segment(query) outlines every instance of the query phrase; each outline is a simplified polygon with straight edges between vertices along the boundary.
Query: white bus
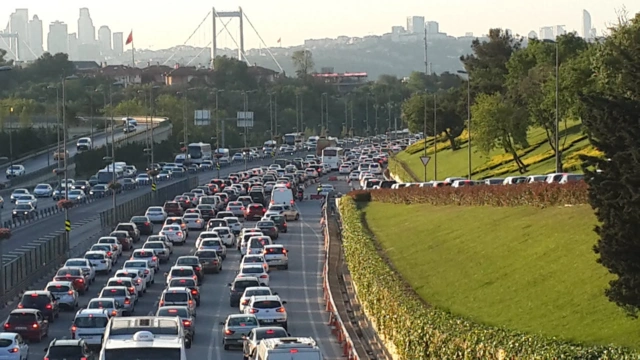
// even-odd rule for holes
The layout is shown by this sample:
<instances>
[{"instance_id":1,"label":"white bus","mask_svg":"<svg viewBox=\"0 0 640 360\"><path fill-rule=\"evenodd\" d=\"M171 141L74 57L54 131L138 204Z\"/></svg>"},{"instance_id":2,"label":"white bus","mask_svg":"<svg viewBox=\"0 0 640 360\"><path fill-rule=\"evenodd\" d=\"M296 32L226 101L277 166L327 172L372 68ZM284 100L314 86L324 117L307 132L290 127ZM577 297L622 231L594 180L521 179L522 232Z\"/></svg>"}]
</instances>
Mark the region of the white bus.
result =
<instances>
[{"instance_id":1,"label":"white bus","mask_svg":"<svg viewBox=\"0 0 640 360\"><path fill-rule=\"evenodd\" d=\"M185 346L182 340L178 338L162 338L155 336L151 331L138 331L132 335L130 339L109 339L104 341L100 353L100 360L121 360L125 359L138 360L156 360L160 359L173 360L187 360Z\"/></svg>"},{"instance_id":2,"label":"white bus","mask_svg":"<svg viewBox=\"0 0 640 360\"><path fill-rule=\"evenodd\" d=\"M230 150L227 148L220 148L216 150L215 157L219 159L217 160L221 163L229 163L230 161Z\"/></svg>"},{"instance_id":3,"label":"white bus","mask_svg":"<svg viewBox=\"0 0 640 360\"><path fill-rule=\"evenodd\" d=\"M344 154L344 149L337 147L327 147L322 150L322 155L321 162L324 164L328 164L332 170L338 170L340 165L342 161L342 158Z\"/></svg>"},{"instance_id":4,"label":"white bus","mask_svg":"<svg viewBox=\"0 0 640 360\"><path fill-rule=\"evenodd\" d=\"M304 141L304 133L288 133L290 134L285 134L283 137L283 143L287 145L295 146L299 148L301 148Z\"/></svg>"},{"instance_id":5,"label":"white bus","mask_svg":"<svg viewBox=\"0 0 640 360\"><path fill-rule=\"evenodd\" d=\"M211 145L207 143L192 143L188 145L187 152L189 156L189 160L191 163L202 164L203 161L212 160L213 155Z\"/></svg>"}]
</instances>

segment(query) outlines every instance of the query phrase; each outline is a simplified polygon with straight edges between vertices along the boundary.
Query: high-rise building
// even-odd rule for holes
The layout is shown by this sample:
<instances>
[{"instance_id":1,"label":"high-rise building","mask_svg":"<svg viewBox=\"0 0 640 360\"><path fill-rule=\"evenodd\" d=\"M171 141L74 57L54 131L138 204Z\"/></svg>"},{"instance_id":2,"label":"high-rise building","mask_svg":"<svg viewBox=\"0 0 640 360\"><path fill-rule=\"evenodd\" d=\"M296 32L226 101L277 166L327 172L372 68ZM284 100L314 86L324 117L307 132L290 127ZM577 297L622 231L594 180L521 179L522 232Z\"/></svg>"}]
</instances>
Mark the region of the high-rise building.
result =
<instances>
[{"instance_id":1,"label":"high-rise building","mask_svg":"<svg viewBox=\"0 0 640 360\"><path fill-rule=\"evenodd\" d=\"M547 27L541 27L539 32L539 36L541 40L553 40L555 39L554 32L554 28L550 26L545 26Z\"/></svg>"},{"instance_id":2,"label":"high-rise building","mask_svg":"<svg viewBox=\"0 0 640 360\"><path fill-rule=\"evenodd\" d=\"M9 51L15 55L17 60L24 60L32 57L28 45L29 40L28 21L29 23L28 9L18 9L10 16L9 27L10 33L17 34L17 38L9 38Z\"/></svg>"},{"instance_id":3,"label":"high-rise building","mask_svg":"<svg viewBox=\"0 0 640 360\"><path fill-rule=\"evenodd\" d=\"M595 27L591 29L590 33L591 37L589 38L593 39L596 39L597 37L597 30Z\"/></svg>"},{"instance_id":4,"label":"high-rise building","mask_svg":"<svg viewBox=\"0 0 640 360\"><path fill-rule=\"evenodd\" d=\"M538 37L537 33L533 30L528 33L528 38L531 39L537 39Z\"/></svg>"},{"instance_id":5,"label":"high-rise building","mask_svg":"<svg viewBox=\"0 0 640 360\"><path fill-rule=\"evenodd\" d=\"M402 26L392 26L391 31L394 34L401 34L405 32L405 28Z\"/></svg>"},{"instance_id":6,"label":"high-rise building","mask_svg":"<svg viewBox=\"0 0 640 360\"><path fill-rule=\"evenodd\" d=\"M96 39L95 34L95 27L91 18L88 8L81 8L78 21L78 35L77 39L79 44L91 44L95 43Z\"/></svg>"},{"instance_id":7,"label":"high-rise building","mask_svg":"<svg viewBox=\"0 0 640 360\"><path fill-rule=\"evenodd\" d=\"M590 13L586 10L583 10L582 17L582 33L583 37L587 40L591 39L591 31L592 27L591 22L591 17Z\"/></svg>"},{"instance_id":8,"label":"high-rise building","mask_svg":"<svg viewBox=\"0 0 640 360\"><path fill-rule=\"evenodd\" d=\"M42 22L37 15L34 15L28 26L29 34L29 45L33 53L32 55L36 58L41 56L44 52L43 45L43 29Z\"/></svg>"},{"instance_id":9,"label":"high-rise building","mask_svg":"<svg viewBox=\"0 0 640 360\"><path fill-rule=\"evenodd\" d=\"M555 28L555 35L556 37L561 36L566 34L565 26L563 25L557 25L553 28Z\"/></svg>"},{"instance_id":10,"label":"high-rise building","mask_svg":"<svg viewBox=\"0 0 640 360\"><path fill-rule=\"evenodd\" d=\"M69 60L76 61L77 61L79 57L78 54L78 39L76 33L70 33L67 38L68 48L68 52Z\"/></svg>"},{"instance_id":11,"label":"high-rise building","mask_svg":"<svg viewBox=\"0 0 640 360\"><path fill-rule=\"evenodd\" d=\"M435 21L428 21L426 24L427 33L430 34L438 34L439 32L439 23Z\"/></svg>"},{"instance_id":12,"label":"high-rise building","mask_svg":"<svg viewBox=\"0 0 640 360\"><path fill-rule=\"evenodd\" d=\"M103 56L111 55L112 51L112 36L111 31L109 27L104 25L99 28L98 33L98 40L100 48L100 51Z\"/></svg>"},{"instance_id":13,"label":"high-rise building","mask_svg":"<svg viewBox=\"0 0 640 360\"><path fill-rule=\"evenodd\" d=\"M420 16L410 16L408 17L407 18L407 24L406 28L408 33L420 34L424 34L425 28L425 21L424 17Z\"/></svg>"},{"instance_id":14,"label":"high-rise building","mask_svg":"<svg viewBox=\"0 0 640 360\"><path fill-rule=\"evenodd\" d=\"M124 52L124 42L123 33L121 32L114 32L113 35L113 47L114 55L119 56L123 54Z\"/></svg>"},{"instance_id":15,"label":"high-rise building","mask_svg":"<svg viewBox=\"0 0 640 360\"><path fill-rule=\"evenodd\" d=\"M52 54L63 53L68 53L68 26L64 22L56 21L49 25L49 30L47 38L47 51Z\"/></svg>"}]
</instances>

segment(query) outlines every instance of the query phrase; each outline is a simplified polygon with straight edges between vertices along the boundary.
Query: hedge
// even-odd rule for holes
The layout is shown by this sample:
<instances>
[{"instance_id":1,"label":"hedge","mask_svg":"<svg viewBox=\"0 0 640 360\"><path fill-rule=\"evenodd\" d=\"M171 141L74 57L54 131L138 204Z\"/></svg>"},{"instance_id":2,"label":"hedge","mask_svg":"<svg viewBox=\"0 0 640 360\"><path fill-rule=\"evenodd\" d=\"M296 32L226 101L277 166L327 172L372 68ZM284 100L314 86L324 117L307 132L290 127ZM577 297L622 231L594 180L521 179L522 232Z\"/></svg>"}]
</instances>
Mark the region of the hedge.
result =
<instances>
[{"instance_id":1,"label":"hedge","mask_svg":"<svg viewBox=\"0 0 640 360\"><path fill-rule=\"evenodd\" d=\"M483 185L455 188L450 186L435 188L406 187L398 189L355 190L347 194L357 201L376 201L384 203L405 204L455 205L464 206L500 206L504 207L523 206L532 206L541 207L588 204L588 185L583 181L564 184L551 184L543 183L521 184L505 186L487 186Z\"/></svg>"},{"instance_id":2,"label":"hedge","mask_svg":"<svg viewBox=\"0 0 640 360\"><path fill-rule=\"evenodd\" d=\"M356 202L351 197L343 197L339 206L343 224L343 245L347 264L356 288L359 300L378 331L388 343L393 344L400 359L413 360L422 359L449 360L468 359L478 360L495 359L544 359L613 360L640 359L640 354L631 350L615 347L578 345L536 335L529 335L502 328L492 327L471 322L465 319L427 305L389 265L377 250L375 242L369 234L363 222L362 214L358 210Z\"/></svg>"}]
</instances>

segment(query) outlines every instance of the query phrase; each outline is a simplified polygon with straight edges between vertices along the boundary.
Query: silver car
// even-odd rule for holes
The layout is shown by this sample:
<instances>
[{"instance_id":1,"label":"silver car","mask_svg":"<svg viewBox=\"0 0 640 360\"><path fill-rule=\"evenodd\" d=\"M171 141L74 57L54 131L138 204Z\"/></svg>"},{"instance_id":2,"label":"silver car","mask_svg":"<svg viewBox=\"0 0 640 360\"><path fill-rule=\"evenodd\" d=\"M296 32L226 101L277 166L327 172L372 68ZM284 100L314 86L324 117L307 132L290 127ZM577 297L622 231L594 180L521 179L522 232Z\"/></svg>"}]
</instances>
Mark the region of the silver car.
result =
<instances>
[{"instance_id":1,"label":"silver car","mask_svg":"<svg viewBox=\"0 0 640 360\"><path fill-rule=\"evenodd\" d=\"M221 333L222 331L223 345L225 350L228 350L232 347L243 347L244 339L252 329L259 327L259 323L255 315L249 314L232 314L227 317L227 319L219 324L222 326Z\"/></svg>"},{"instance_id":2,"label":"silver car","mask_svg":"<svg viewBox=\"0 0 640 360\"><path fill-rule=\"evenodd\" d=\"M223 260L225 260L227 255L227 248L223 244L220 239L203 239L200 243L198 250L212 250L216 251L219 257Z\"/></svg>"},{"instance_id":3,"label":"silver car","mask_svg":"<svg viewBox=\"0 0 640 360\"><path fill-rule=\"evenodd\" d=\"M70 201L79 202L86 200L86 195L83 190L75 189L74 190L70 190L68 193L68 198Z\"/></svg>"},{"instance_id":4,"label":"silver car","mask_svg":"<svg viewBox=\"0 0 640 360\"><path fill-rule=\"evenodd\" d=\"M19 196L15 199L15 203L16 205L20 205L27 204L32 206L37 209L38 205L38 201L36 197L32 195L28 194L30 195L23 195Z\"/></svg>"},{"instance_id":5,"label":"silver car","mask_svg":"<svg viewBox=\"0 0 640 360\"><path fill-rule=\"evenodd\" d=\"M124 315L131 315L135 310L135 299L131 296L128 288L124 286L109 286L103 288L99 296L101 298L112 298L119 302L118 303L122 305Z\"/></svg>"},{"instance_id":6,"label":"silver car","mask_svg":"<svg viewBox=\"0 0 640 360\"><path fill-rule=\"evenodd\" d=\"M78 293L74 290L73 283L68 281L52 281L46 284L45 290L50 292L54 296L55 296L59 304L60 308L64 308L70 310L75 310L78 306Z\"/></svg>"},{"instance_id":7,"label":"silver car","mask_svg":"<svg viewBox=\"0 0 640 360\"><path fill-rule=\"evenodd\" d=\"M166 236L162 235L152 235L147 237L147 242L159 241L164 243L167 247L169 250L170 254L173 254L173 242L170 241Z\"/></svg>"},{"instance_id":8,"label":"silver car","mask_svg":"<svg viewBox=\"0 0 640 360\"><path fill-rule=\"evenodd\" d=\"M128 288L130 295L135 303L137 303L139 299L137 292L136 283L135 285L134 280L128 277L113 277L108 279L104 286L110 287L117 286L123 286Z\"/></svg>"},{"instance_id":9,"label":"silver car","mask_svg":"<svg viewBox=\"0 0 640 360\"><path fill-rule=\"evenodd\" d=\"M236 201L232 201L234 202L229 202L226 208L226 211L228 211L232 212L234 216L244 218L244 214L245 208L242 202Z\"/></svg>"},{"instance_id":10,"label":"silver car","mask_svg":"<svg viewBox=\"0 0 640 360\"><path fill-rule=\"evenodd\" d=\"M166 212L165 212L163 208L158 206L159 207L149 207L146 212L145 215L152 223L164 223L166 219L168 216Z\"/></svg>"},{"instance_id":11,"label":"silver car","mask_svg":"<svg viewBox=\"0 0 640 360\"><path fill-rule=\"evenodd\" d=\"M170 255L170 251L166 244L162 241L148 241L143 245L142 249L149 250L153 251L155 255L161 263L169 261Z\"/></svg>"},{"instance_id":12,"label":"silver car","mask_svg":"<svg viewBox=\"0 0 640 360\"><path fill-rule=\"evenodd\" d=\"M49 197L53 196L53 192L54 190L52 186L48 184L37 184L33 191L33 195L37 197Z\"/></svg>"},{"instance_id":13,"label":"silver car","mask_svg":"<svg viewBox=\"0 0 640 360\"><path fill-rule=\"evenodd\" d=\"M122 305L116 299L112 298L94 298L89 301L85 309L104 309L108 311L111 316L123 316L123 309Z\"/></svg>"},{"instance_id":14,"label":"silver car","mask_svg":"<svg viewBox=\"0 0 640 360\"><path fill-rule=\"evenodd\" d=\"M163 235L167 237L172 243L177 244L184 245L186 241L186 235L181 229L180 225L169 225L163 227L159 234L159 235Z\"/></svg>"}]
</instances>

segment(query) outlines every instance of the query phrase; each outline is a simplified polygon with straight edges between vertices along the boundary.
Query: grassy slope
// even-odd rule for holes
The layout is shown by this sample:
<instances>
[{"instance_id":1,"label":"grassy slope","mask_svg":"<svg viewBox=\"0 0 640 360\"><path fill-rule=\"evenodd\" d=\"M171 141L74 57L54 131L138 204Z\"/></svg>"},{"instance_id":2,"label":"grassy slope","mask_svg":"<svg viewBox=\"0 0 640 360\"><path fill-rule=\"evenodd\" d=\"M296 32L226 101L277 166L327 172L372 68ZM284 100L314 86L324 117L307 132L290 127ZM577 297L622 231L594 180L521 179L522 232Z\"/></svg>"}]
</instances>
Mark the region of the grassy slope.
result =
<instances>
[{"instance_id":1,"label":"grassy slope","mask_svg":"<svg viewBox=\"0 0 640 360\"><path fill-rule=\"evenodd\" d=\"M604 268L596 263L592 247L597 239L592 227L597 223L592 210L589 206L553 208L434 207L426 205L393 205L372 202L364 209L368 225L384 248L393 264L428 303L479 322L591 344L613 344L640 349L637 339L637 321L630 320L612 303L605 298L603 291L611 277ZM420 222L413 221L419 217L425 220ZM400 230L405 236L398 236Z\"/></svg>"},{"instance_id":2,"label":"grassy slope","mask_svg":"<svg viewBox=\"0 0 640 360\"><path fill-rule=\"evenodd\" d=\"M468 170L468 152L467 144L463 143L460 150L454 152L449 149L443 150L438 153L438 180L442 180L447 177L458 176L466 177ZM527 175L545 174L555 171L555 162L553 158L538 162L535 158L546 152L552 152L550 144L546 143L540 147L522 158L527 164L527 160L536 163L528 167ZM424 169L420 159L423 153L411 154L402 152L397 155L398 160L405 162L422 181ZM472 145L472 169L481 167L485 163L494 159L504 157L504 151L494 150L488 154L484 154ZM583 140L572 146L564 152L564 165L575 164L574 153L580 150L590 147L588 140ZM577 122L568 122L566 132L567 144L578 137L583 136L580 131L581 125ZM528 138L530 145L546 140L546 136L544 130L537 128L529 129ZM427 169L427 176L429 180L433 180L434 162L433 154ZM492 175L490 170L472 176L477 179ZM520 174L514 170L498 177ZM513 167L515 163L511 162L499 168ZM561 137L560 142L562 146L565 138ZM573 172L581 172L579 170L573 170Z\"/></svg>"}]
</instances>

